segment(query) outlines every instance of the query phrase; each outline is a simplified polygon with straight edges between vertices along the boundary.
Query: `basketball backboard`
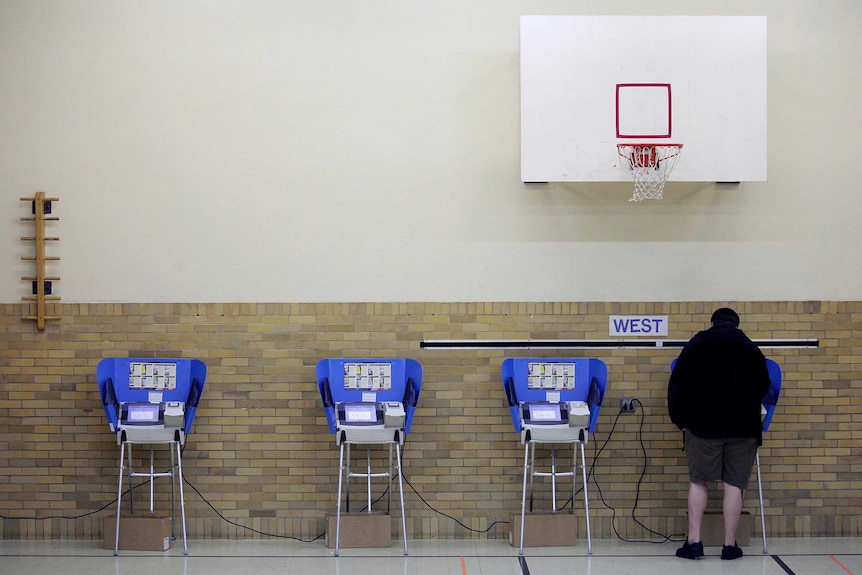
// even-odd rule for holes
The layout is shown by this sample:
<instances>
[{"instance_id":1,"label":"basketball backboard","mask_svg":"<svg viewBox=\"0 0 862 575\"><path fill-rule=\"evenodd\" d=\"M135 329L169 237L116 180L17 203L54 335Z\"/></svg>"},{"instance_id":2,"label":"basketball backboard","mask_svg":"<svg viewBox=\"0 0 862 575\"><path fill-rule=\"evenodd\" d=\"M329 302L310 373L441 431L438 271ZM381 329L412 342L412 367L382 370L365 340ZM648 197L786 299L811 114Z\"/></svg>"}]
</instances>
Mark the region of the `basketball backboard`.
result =
<instances>
[{"instance_id":1,"label":"basketball backboard","mask_svg":"<svg viewBox=\"0 0 862 575\"><path fill-rule=\"evenodd\" d=\"M767 68L766 17L756 16L521 16L521 140L522 180L526 182L563 181L627 181L631 177L620 169L616 144L634 141L656 143L684 143L685 151L671 178L680 181L765 181L767 176Z\"/></svg>"}]
</instances>

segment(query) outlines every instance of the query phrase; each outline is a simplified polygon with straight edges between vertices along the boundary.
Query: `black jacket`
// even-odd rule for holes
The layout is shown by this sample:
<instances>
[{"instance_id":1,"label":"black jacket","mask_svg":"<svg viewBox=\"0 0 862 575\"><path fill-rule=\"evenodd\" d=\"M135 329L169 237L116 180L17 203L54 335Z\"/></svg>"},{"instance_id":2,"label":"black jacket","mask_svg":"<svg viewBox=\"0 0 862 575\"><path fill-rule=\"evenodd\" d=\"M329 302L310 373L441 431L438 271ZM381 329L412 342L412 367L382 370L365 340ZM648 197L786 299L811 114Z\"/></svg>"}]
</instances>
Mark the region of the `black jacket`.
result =
<instances>
[{"instance_id":1,"label":"black jacket","mask_svg":"<svg viewBox=\"0 0 862 575\"><path fill-rule=\"evenodd\" d=\"M728 323L719 323L697 334L683 348L670 377L668 388L668 407L671 420L679 429L688 429L698 437L708 438L753 437L762 443L761 414L761 401L771 387L765 358L759 348L739 329Z\"/></svg>"}]
</instances>

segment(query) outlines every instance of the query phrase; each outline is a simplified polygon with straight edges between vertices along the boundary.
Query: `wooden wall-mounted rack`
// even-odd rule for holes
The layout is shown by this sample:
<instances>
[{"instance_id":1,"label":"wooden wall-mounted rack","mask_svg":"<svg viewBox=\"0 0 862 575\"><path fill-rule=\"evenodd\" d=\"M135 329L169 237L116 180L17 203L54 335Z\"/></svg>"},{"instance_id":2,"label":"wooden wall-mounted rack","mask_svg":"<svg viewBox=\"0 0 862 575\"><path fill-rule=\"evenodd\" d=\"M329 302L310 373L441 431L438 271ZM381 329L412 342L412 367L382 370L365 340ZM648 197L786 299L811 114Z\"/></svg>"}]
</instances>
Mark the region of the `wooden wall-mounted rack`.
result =
<instances>
[{"instance_id":1,"label":"wooden wall-mounted rack","mask_svg":"<svg viewBox=\"0 0 862 575\"><path fill-rule=\"evenodd\" d=\"M60 237L47 237L45 231L46 221L57 221L59 217L51 216L52 202L59 201L59 198L46 198L44 192L37 192L34 197L21 197L22 201L32 202L32 216L26 216L19 218L23 221L34 221L35 227L35 236L22 236L21 241L35 241L35 256L21 256L22 260L35 262L35 276L22 276L22 280L33 282L33 295L21 297L25 301L36 301L36 315L24 315L23 319L36 320L38 330L44 330L46 320L59 320L60 316L46 315L46 301L53 301L60 300L59 296L51 295L53 291L51 282L61 279L57 276L46 276L46 261L55 261L61 259L57 257L45 256L45 242L50 241L57 241Z\"/></svg>"}]
</instances>

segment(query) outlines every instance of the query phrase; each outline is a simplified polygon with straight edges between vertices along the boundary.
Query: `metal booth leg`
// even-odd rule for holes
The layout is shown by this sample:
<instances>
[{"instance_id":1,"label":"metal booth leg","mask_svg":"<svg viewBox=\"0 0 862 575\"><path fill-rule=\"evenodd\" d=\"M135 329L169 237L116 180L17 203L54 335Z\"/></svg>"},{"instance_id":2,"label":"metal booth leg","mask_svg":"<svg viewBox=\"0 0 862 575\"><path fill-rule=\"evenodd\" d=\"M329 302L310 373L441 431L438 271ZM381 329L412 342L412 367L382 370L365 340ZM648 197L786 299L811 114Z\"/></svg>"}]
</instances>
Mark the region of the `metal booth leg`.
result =
<instances>
[{"instance_id":1,"label":"metal booth leg","mask_svg":"<svg viewBox=\"0 0 862 575\"><path fill-rule=\"evenodd\" d=\"M388 446L388 472L387 507L387 512L391 513L392 485L392 467L393 445L391 442ZM397 464L397 469L399 472L399 478L400 476L400 461L398 466ZM403 506L402 511L403 513Z\"/></svg>"},{"instance_id":2,"label":"metal booth leg","mask_svg":"<svg viewBox=\"0 0 862 575\"><path fill-rule=\"evenodd\" d=\"M584 442L580 442L581 462L584 492L585 512L588 549L588 554L592 555L591 538L590 515L589 507L587 478Z\"/></svg>"},{"instance_id":3,"label":"metal booth leg","mask_svg":"<svg viewBox=\"0 0 862 575\"><path fill-rule=\"evenodd\" d=\"M524 550L524 533L525 519L526 505L527 487L528 467L531 450L531 442L525 442L524 467L524 471L522 495L522 506L520 522L520 536L519 555L523 556ZM531 485L532 483L532 475L531 477Z\"/></svg>"},{"instance_id":4,"label":"metal booth leg","mask_svg":"<svg viewBox=\"0 0 862 575\"><path fill-rule=\"evenodd\" d=\"M403 479L402 481L401 465L400 444L396 441L395 445L396 447L396 463L398 475L399 493L401 510L402 524L402 531L404 550L404 556L408 555L408 547L406 531L406 519L404 502ZM391 472L390 474L390 487L391 485ZM391 452L391 443L390 445L390 454Z\"/></svg>"},{"instance_id":5,"label":"metal booth leg","mask_svg":"<svg viewBox=\"0 0 862 575\"><path fill-rule=\"evenodd\" d=\"M188 555L187 541L186 522L184 503L184 496L183 479L181 450L180 441L173 442L176 446L176 450L178 471L178 476L182 521L183 545L184 555Z\"/></svg>"},{"instance_id":6,"label":"metal booth leg","mask_svg":"<svg viewBox=\"0 0 862 575\"><path fill-rule=\"evenodd\" d=\"M350 478L351 470L350 472L351 462L351 444L346 442L346 454L344 463L346 468L345 473L346 482L345 485L345 512L350 513Z\"/></svg>"},{"instance_id":7,"label":"metal booth leg","mask_svg":"<svg viewBox=\"0 0 862 575\"><path fill-rule=\"evenodd\" d=\"M555 446L551 444L551 473L552 495L552 513L557 513L556 484L556 480L557 472L556 467L555 450Z\"/></svg>"},{"instance_id":8,"label":"metal booth leg","mask_svg":"<svg viewBox=\"0 0 862 575\"><path fill-rule=\"evenodd\" d=\"M534 504L534 484L535 468L536 446L530 442L530 452L529 475L529 490L530 496L529 505L529 509L532 513Z\"/></svg>"},{"instance_id":9,"label":"metal booth leg","mask_svg":"<svg viewBox=\"0 0 862 575\"><path fill-rule=\"evenodd\" d=\"M339 557L340 549L340 522L342 510L342 499L345 498L345 509L349 514L350 494L350 480L351 476L350 465L350 443L343 440L340 444L339 459L338 492L336 510L335 546L334 555ZM389 502L387 511L391 511L392 471L392 443L389 443L389 468L387 473L372 473L371 462L371 447L367 445L365 473L353 473L354 477L366 477L367 495L367 512L372 514L372 488L371 481L373 477L388 477L389 483ZM406 531L406 517L404 501L403 480L401 466L400 440L396 437L395 446L396 464L401 512L404 555L408 555L408 545Z\"/></svg>"},{"instance_id":10,"label":"metal booth leg","mask_svg":"<svg viewBox=\"0 0 862 575\"><path fill-rule=\"evenodd\" d=\"M129 483L129 504L130 514L134 514L134 495L133 491L134 487L133 476L134 475L133 468L133 463L132 444L129 442L127 452L128 462L127 467ZM125 441L121 442L125 445Z\"/></svg>"},{"instance_id":11,"label":"metal booth leg","mask_svg":"<svg viewBox=\"0 0 862 575\"><path fill-rule=\"evenodd\" d=\"M577 457L577 444L573 444L572 463L572 483L571 504L571 508L573 514L574 512L574 507L576 496Z\"/></svg>"},{"instance_id":12,"label":"metal booth leg","mask_svg":"<svg viewBox=\"0 0 862 575\"><path fill-rule=\"evenodd\" d=\"M760 467L759 450L756 454L756 462L758 486L758 490L760 509L761 524L763 547L763 554L768 554L767 548L766 529L763 500L762 489L761 471Z\"/></svg>"},{"instance_id":13,"label":"metal booth leg","mask_svg":"<svg viewBox=\"0 0 862 575\"><path fill-rule=\"evenodd\" d=\"M123 477L123 473L125 450L125 441L120 441L121 448L119 462L118 485L117 507L115 529L115 539L114 556L118 555L119 538L120 528L121 504Z\"/></svg>"},{"instance_id":14,"label":"metal booth leg","mask_svg":"<svg viewBox=\"0 0 862 575\"><path fill-rule=\"evenodd\" d=\"M372 477L371 462L371 450L370 446L366 446L366 470L367 500L367 510L368 514L372 514L372 490L371 481Z\"/></svg>"},{"instance_id":15,"label":"metal booth leg","mask_svg":"<svg viewBox=\"0 0 862 575\"><path fill-rule=\"evenodd\" d=\"M338 490L336 520L335 549L334 555L337 557L339 554L340 520L341 511L342 491L344 472L344 455L345 445L343 441L340 446L339 465Z\"/></svg>"},{"instance_id":16,"label":"metal booth leg","mask_svg":"<svg viewBox=\"0 0 862 575\"><path fill-rule=\"evenodd\" d=\"M177 515L175 490L176 492L175 480L175 469L177 468L176 455L171 444L169 449L170 457L170 467L171 489L171 508L172 512L171 533L172 540L176 540L176 519Z\"/></svg>"},{"instance_id":17,"label":"metal booth leg","mask_svg":"<svg viewBox=\"0 0 862 575\"><path fill-rule=\"evenodd\" d=\"M155 475L156 477L154 462L154 447L152 444L150 448L149 481L149 498L150 502L149 507L149 512L151 515L154 514L154 493Z\"/></svg>"}]
</instances>

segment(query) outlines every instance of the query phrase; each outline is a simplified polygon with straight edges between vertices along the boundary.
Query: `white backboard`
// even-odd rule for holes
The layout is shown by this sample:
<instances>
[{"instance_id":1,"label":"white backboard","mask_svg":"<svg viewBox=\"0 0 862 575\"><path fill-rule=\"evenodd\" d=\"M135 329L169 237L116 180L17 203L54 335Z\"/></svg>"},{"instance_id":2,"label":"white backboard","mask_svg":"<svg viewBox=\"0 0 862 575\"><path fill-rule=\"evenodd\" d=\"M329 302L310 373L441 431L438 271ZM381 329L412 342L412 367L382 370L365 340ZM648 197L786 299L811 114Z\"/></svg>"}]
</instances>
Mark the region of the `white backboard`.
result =
<instances>
[{"instance_id":1,"label":"white backboard","mask_svg":"<svg viewBox=\"0 0 862 575\"><path fill-rule=\"evenodd\" d=\"M767 24L765 16L521 16L521 174L524 182L572 181L630 181L630 176L619 167L618 143L680 143L684 146L680 160L669 181L765 181L767 177Z\"/></svg>"}]
</instances>

